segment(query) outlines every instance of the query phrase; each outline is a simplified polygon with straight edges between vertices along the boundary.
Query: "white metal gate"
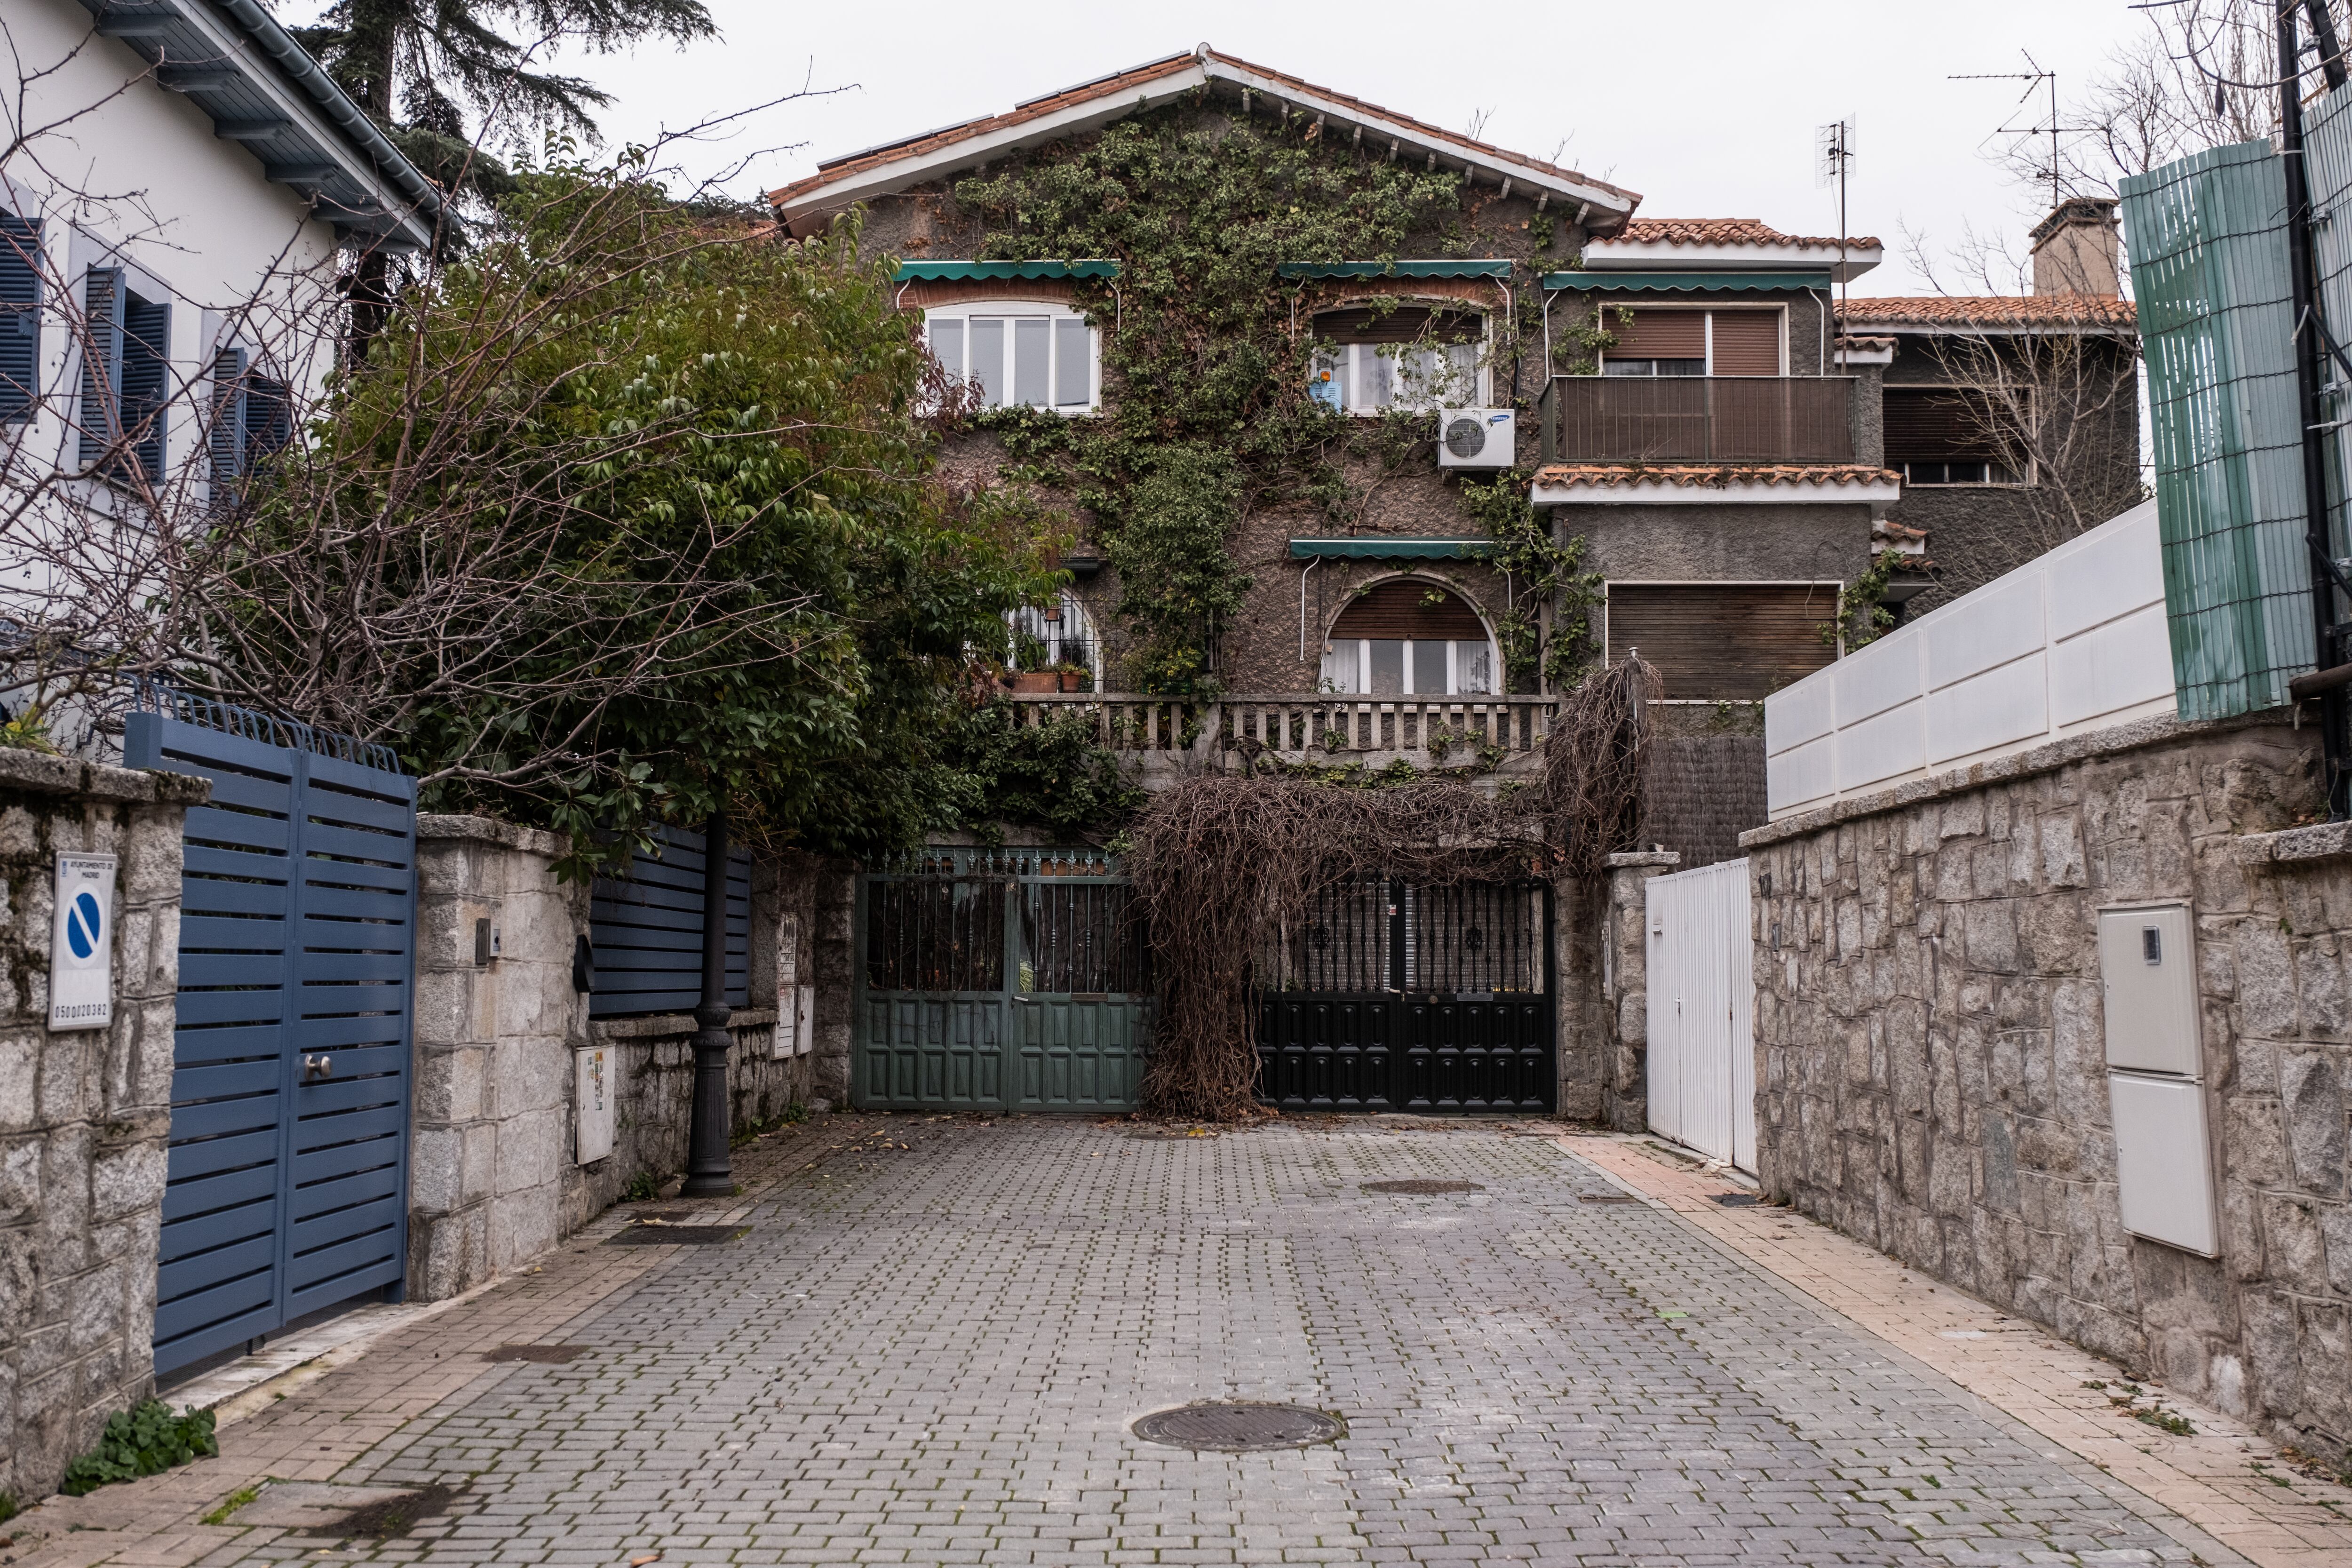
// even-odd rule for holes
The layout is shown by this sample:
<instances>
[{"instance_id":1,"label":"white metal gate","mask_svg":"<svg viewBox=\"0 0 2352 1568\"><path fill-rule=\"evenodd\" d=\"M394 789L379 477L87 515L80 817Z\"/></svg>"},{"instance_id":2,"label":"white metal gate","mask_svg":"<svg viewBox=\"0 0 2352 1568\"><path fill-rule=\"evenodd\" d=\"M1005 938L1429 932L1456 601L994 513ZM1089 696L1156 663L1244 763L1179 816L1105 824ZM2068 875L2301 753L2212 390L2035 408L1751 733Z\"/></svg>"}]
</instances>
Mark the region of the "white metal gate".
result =
<instances>
[{"instance_id":1,"label":"white metal gate","mask_svg":"<svg viewBox=\"0 0 2352 1568\"><path fill-rule=\"evenodd\" d=\"M1648 1117L1652 1130L1752 1173L1756 1167L1755 1069L1749 866L1745 858L1654 879L1646 884L1647 943Z\"/></svg>"}]
</instances>

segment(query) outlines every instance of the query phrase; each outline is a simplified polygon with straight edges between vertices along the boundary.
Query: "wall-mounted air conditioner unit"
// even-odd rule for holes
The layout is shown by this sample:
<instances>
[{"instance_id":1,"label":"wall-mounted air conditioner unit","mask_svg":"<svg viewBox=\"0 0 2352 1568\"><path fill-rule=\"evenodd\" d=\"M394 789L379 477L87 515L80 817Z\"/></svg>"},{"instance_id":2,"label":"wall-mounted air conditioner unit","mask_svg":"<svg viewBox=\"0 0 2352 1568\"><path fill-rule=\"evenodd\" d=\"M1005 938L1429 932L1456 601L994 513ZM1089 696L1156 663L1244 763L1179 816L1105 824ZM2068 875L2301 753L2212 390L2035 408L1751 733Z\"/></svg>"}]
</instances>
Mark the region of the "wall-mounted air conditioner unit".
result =
<instances>
[{"instance_id":1,"label":"wall-mounted air conditioner unit","mask_svg":"<svg viewBox=\"0 0 2352 1568\"><path fill-rule=\"evenodd\" d=\"M1498 469L1511 468L1515 461L1515 423L1513 411L1507 408L1442 409L1438 415L1439 468Z\"/></svg>"}]
</instances>

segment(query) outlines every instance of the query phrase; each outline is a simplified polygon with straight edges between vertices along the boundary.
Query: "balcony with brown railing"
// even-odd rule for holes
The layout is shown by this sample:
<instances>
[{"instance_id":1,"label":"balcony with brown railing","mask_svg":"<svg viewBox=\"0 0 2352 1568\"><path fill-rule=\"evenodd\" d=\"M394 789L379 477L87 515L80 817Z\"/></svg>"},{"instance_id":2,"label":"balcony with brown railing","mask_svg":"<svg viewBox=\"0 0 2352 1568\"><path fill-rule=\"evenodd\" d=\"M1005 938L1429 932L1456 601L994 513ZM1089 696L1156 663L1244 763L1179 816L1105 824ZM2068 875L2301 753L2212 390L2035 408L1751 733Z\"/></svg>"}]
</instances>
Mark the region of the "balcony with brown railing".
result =
<instances>
[{"instance_id":1,"label":"balcony with brown railing","mask_svg":"<svg viewBox=\"0 0 2352 1568\"><path fill-rule=\"evenodd\" d=\"M1543 460L1548 463L1675 464L1849 464L1854 461L1850 410L1853 377L1655 377L1565 375L1552 378L1539 410Z\"/></svg>"}]
</instances>

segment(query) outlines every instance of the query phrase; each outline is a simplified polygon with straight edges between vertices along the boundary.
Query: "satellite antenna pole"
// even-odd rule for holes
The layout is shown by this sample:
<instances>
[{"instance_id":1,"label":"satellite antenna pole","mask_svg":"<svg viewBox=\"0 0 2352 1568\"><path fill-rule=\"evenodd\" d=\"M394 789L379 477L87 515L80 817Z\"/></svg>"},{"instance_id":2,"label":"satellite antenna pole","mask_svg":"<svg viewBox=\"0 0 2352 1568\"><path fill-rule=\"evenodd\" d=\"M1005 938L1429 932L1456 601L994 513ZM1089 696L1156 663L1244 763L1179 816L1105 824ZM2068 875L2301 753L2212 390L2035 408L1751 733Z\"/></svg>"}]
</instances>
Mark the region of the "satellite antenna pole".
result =
<instances>
[{"instance_id":1,"label":"satellite antenna pole","mask_svg":"<svg viewBox=\"0 0 2352 1568\"><path fill-rule=\"evenodd\" d=\"M1994 135L2038 136L2046 129L2051 142L2047 176L2052 188L2051 207L2053 212L2062 199L2061 132L2087 130L2084 127L2064 127L2060 123L2056 72L2041 68L2028 51L2020 50L2030 69L2024 72L2004 73L1978 73L1948 76L1949 80L2013 80L2026 84L2018 103L2024 103L2037 88L2046 88L2049 99L2049 121L2047 127L2002 125Z\"/></svg>"}]
</instances>

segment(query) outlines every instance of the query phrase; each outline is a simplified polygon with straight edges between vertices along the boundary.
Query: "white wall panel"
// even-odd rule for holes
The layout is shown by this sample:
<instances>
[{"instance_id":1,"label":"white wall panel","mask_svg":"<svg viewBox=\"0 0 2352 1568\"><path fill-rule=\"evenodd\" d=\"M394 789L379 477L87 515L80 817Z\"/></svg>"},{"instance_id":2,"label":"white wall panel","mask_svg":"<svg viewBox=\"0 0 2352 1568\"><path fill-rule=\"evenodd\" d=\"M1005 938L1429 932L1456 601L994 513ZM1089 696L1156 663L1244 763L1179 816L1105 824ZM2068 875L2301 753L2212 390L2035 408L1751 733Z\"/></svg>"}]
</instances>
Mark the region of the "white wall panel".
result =
<instances>
[{"instance_id":1,"label":"white wall panel","mask_svg":"<svg viewBox=\"0 0 2352 1568\"><path fill-rule=\"evenodd\" d=\"M1939 620L1932 616L1923 619L1918 629L1927 641L1927 684L1931 692L2006 663L2043 647L2047 639L2043 601L2046 581L2045 574L2030 572L2008 575L1964 597L1971 605L1968 616Z\"/></svg>"},{"instance_id":2,"label":"white wall panel","mask_svg":"<svg viewBox=\"0 0 2352 1568\"><path fill-rule=\"evenodd\" d=\"M2156 508L2148 501L1769 697L1765 702L1768 801L1774 818L1960 764L2030 748L2071 734L2176 710Z\"/></svg>"},{"instance_id":3,"label":"white wall panel","mask_svg":"<svg viewBox=\"0 0 2352 1568\"><path fill-rule=\"evenodd\" d=\"M1927 700L1927 762L1931 766L1953 762L2015 742L2041 739L2049 732L2047 659L2038 649L2027 657L1932 692Z\"/></svg>"},{"instance_id":4,"label":"white wall panel","mask_svg":"<svg viewBox=\"0 0 2352 1568\"><path fill-rule=\"evenodd\" d=\"M1871 645L1873 658L1844 658L1828 667L1836 722L1849 726L1923 695L1923 637L1916 628L1905 627Z\"/></svg>"},{"instance_id":5,"label":"white wall panel","mask_svg":"<svg viewBox=\"0 0 2352 1568\"><path fill-rule=\"evenodd\" d=\"M1839 793L1848 793L1921 769L1926 758L1925 703L1916 701L1862 721L1834 736L1836 763L1835 780Z\"/></svg>"}]
</instances>

